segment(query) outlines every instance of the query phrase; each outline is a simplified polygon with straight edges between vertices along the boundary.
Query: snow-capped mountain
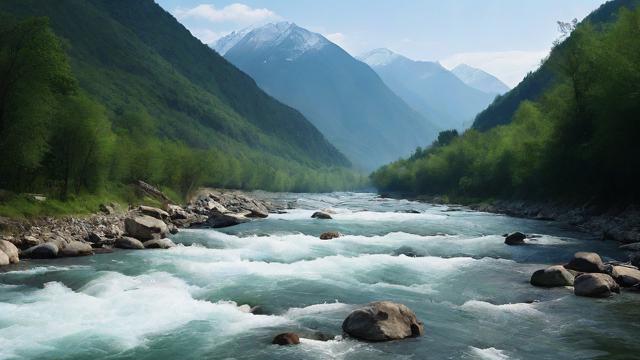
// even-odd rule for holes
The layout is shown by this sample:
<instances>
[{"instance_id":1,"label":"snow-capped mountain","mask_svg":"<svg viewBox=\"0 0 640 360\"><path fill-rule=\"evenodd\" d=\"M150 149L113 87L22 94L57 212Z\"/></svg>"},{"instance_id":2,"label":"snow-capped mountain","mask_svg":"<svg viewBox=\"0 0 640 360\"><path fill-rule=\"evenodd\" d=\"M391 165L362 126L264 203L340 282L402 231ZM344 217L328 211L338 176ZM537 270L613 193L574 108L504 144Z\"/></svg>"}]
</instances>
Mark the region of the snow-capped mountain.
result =
<instances>
[{"instance_id":1,"label":"snow-capped mountain","mask_svg":"<svg viewBox=\"0 0 640 360\"><path fill-rule=\"evenodd\" d=\"M502 94L509 91L509 87L497 78L494 76L480 69L475 68L465 64L460 64L451 70L458 78L468 85L486 93L495 95Z\"/></svg>"},{"instance_id":2,"label":"snow-capped mountain","mask_svg":"<svg viewBox=\"0 0 640 360\"><path fill-rule=\"evenodd\" d=\"M385 84L408 104L441 128L447 129L451 128L464 129L470 125L476 114L488 106L497 94L488 94L466 84L451 72L437 62L421 61L415 61L387 49L375 49L359 57L359 59L370 66L381 77Z\"/></svg>"},{"instance_id":3,"label":"snow-capped mountain","mask_svg":"<svg viewBox=\"0 0 640 360\"><path fill-rule=\"evenodd\" d=\"M416 147L429 145L439 130L422 115L413 109L385 85L378 75L368 66L355 59L338 46L319 34L311 32L292 23L275 23L242 32L233 33L212 45L231 62L252 77L270 95L300 111L340 150L356 165L366 170L372 170L384 164L412 153Z\"/></svg>"}]
</instances>

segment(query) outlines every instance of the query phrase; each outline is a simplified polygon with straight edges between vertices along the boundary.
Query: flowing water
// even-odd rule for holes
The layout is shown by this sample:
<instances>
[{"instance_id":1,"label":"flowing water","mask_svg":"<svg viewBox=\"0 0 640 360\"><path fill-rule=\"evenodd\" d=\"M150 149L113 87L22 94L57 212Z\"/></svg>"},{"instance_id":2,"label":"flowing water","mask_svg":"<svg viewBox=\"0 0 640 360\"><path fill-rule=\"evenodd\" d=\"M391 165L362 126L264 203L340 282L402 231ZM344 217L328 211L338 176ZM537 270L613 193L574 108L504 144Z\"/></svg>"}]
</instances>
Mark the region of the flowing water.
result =
<instances>
[{"instance_id":1,"label":"flowing water","mask_svg":"<svg viewBox=\"0 0 640 360\"><path fill-rule=\"evenodd\" d=\"M613 243L593 239L550 222L528 220L401 200L381 199L372 194L337 193L324 195L274 194L278 198L297 201L297 210L221 230L184 230L172 238L180 246L170 250L123 251L83 258L23 262L0 273L0 358L73 359L631 359L640 354L640 295L627 293L603 300L575 297L569 288L541 289L527 284L531 273L545 264L565 263L576 250L598 251L605 259L624 259ZM385 343L365 343L347 339L324 341L303 339L300 346L284 347L269 344L276 333L294 331L303 334L341 335L341 322L354 307L374 300L391 300L408 305L426 325L424 337ZM541 235L531 245L518 247L504 246L501 233L516 231ZM313 210L328 208L336 212L333 220L311 220ZM318 234L330 230L340 231L346 236L328 241L318 240ZM241 305L261 306L261 315L245 312ZM416 209L418 214L401 212Z\"/></svg>"}]
</instances>

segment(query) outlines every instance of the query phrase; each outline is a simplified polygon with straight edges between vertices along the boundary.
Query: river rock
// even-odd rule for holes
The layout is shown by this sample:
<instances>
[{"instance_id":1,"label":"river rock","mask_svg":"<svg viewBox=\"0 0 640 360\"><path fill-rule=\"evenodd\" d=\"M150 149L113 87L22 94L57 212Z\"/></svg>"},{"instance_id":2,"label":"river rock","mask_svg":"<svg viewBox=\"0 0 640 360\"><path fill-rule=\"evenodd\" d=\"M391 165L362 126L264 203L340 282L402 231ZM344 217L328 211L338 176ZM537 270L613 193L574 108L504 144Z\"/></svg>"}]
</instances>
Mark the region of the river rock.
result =
<instances>
[{"instance_id":1,"label":"river rock","mask_svg":"<svg viewBox=\"0 0 640 360\"><path fill-rule=\"evenodd\" d=\"M321 211L315 211L311 217L315 219L332 219L331 215L325 212Z\"/></svg>"},{"instance_id":2,"label":"river rock","mask_svg":"<svg viewBox=\"0 0 640 360\"><path fill-rule=\"evenodd\" d=\"M86 236L85 240L91 243L102 243L103 239L101 235L97 233L92 231Z\"/></svg>"},{"instance_id":3,"label":"river rock","mask_svg":"<svg viewBox=\"0 0 640 360\"><path fill-rule=\"evenodd\" d=\"M4 240L0 240L0 251L5 253L6 254L8 258L10 263L14 263L14 264L19 262L19 251L17 247L12 243L8 241Z\"/></svg>"},{"instance_id":4,"label":"river rock","mask_svg":"<svg viewBox=\"0 0 640 360\"><path fill-rule=\"evenodd\" d=\"M520 232L516 232L506 235L504 243L508 245L521 245L525 244L524 240L526 239L526 235Z\"/></svg>"},{"instance_id":5,"label":"river rock","mask_svg":"<svg viewBox=\"0 0 640 360\"><path fill-rule=\"evenodd\" d=\"M338 232L334 231L328 231L330 232L325 232L320 235L320 239L323 240L328 240L336 238L338 238L342 235Z\"/></svg>"},{"instance_id":6,"label":"river rock","mask_svg":"<svg viewBox=\"0 0 640 360\"><path fill-rule=\"evenodd\" d=\"M174 224L172 223L168 223L167 225L169 233L172 234L177 234L179 231L178 227Z\"/></svg>"},{"instance_id":7,"label":"river rock","mask_svg":"<svg viewBox=\"0 0 640 360\"><path fill-rule=\"evenodd\" d=\"M170 218L174 220L179 219L187 219L189 216L188 212L186 211L181 207L177 205L169 204L168 203L165 207L165 211L169 214Z\"/></svg>"},{"instance_id":8,"label":"river rock","mask_svg":"<svg viewBox=\"0 0 640 360\"><path fill-rule=\"evenodd\" d=\"M565 267L568 269L574 270L579 272L592 273L604 273L606 269L600 257L597 253L589 252L579 252L575 253L573 258Z\"/></svg>"},{"instance_id":9,"label":"river rock","mask_svg":"<svg viewBox=\"0 0 640 360\"><path fill-rule=\"evenodd\" d=\"M165 220L170 218L170 217L169 213L161 209L153 207L141 205L138 209L142 214L150 216L160 220Z\"/></svg>"},{"instance_id":10,"label":"river rock","mask_svg":"<svg viewBox=\"0 0 640 360\"><path fill-rule=\"evenodd\" d=\"M22 252L22 257L36 259L48 259L57 257L59 250L58 246L53 243L46 243L34 246Z\"/></svg>"},{"instance_id":11,"label":"river rock","mask_svg":"<svg viewBox=\"0 0 640 360\"><path fill-rule=\"evenodd\" d=\"M145 241L143 244L144 248L153 249L168 249L176 246L176 244L171 241L171 240L167 238L162 238L164 239L157 239Z\"/></svg>"},{"instance_id":12,"label":"river rock","mask_svg":"<svg viewBox=\"0 0 640 360\"><path fill-rule=\"evenodd\" d=\"M245 217L245 213L241 213L237 214L229 213L224 214L218 213L214 213L206 220L206 225L213 228L221 228L228 227L244 223L250 221L249 219Z\"/></svg>"},{"instance_id":13,"label":"river rock","mask_svg":"<svg viewBox=\"0 0 640 360\"><path fill-rule=\"evenodd\" d=\"M108 204L100 204L99 206L99 210L103 213L107 215L111 215L115 213L115 211L114 207Z\"/></svg>"},{"instance_id":14,"label":"river rock","mask_svg":"<svg viewBox=\"0 0 640 360\"><path fill-rule=\"evenodd\" d=\"M130 216L125 219L125 232L130 236L143 241L146 240L159 239L165 237L168 233L168 227L163 221L147 215L141 215L139 216Z\"/></svg>"},{"instance_id":15,"label":"river rock","mask_svg":"<svg viewBox=\"0 0 640 360\"><path fill-rule=\"evenodd\" d=\"M424 331L423 323L418 320L414 312L404 305L387 301L379 301L370 303L361 308L352 311L344 321L342 325L343 331L354 338L370 341L383 341L403 339L409 337L415 337L423 335Z\"/></svg>"},{"instance_id":16,"label":"river rock","mask_svg":"<svg viewBox=\"0 0 640 360\"><path fill-rule=\"evenodd\" d=\"M283 345L296 345L300 343L299 336L295 333L283 333L276 336L275 336L272 342L272 344Z\"/></svg>"},{"instance_id":17,"label":"river rock","mask_svg":"<svg viewBox=\"0 0 640 360\"><path fill-rule=\"evenodd\" d=\"M632 287L640 283L640 270L626 266L613 266L612 270L611 275L621 287Z\"/></svg>"},{"instance_id":18,"label":"river rock","mask_svg":"<svg viewBox=\"0 0 640 360\"><path fill-rule=\"evenodd\" d=\"M64 248L59 250L58 256L63 257L69 257L86 256L93 255L93 249L91 244L85 242L77 241L71 241L71 242L64 247Z\"/></svg>"},{"instance_id":19,"label":"river rock","mask_svg":"<svg viewBox=\"0 0 640 360\"><path fill-rule=\"evenodd\" d=\"M115 241L114 245L116 248L127 249L144 249L145 247L141 241L137 239L130 237L122 236L124 237L119 238Z\"/></svg>"},{"instance_id":20,"label":"river rock","mask_svg":"<svg viewBox=\"0 0 640 360\"><path fill-rule=\"evenodd\" d=\"M8 265L11 263L8 255L1 250L0 251L0 266L3 266Z\"/></svg>"},{"instance_id":21,"label":"river rock","mask_svg":"<svg viewBox=\"0 0 640 360\"><path fill-rule=\"evenodd\" d=\"M535 286L546 287L550 287L573 286L574 282L574 275L562 266L560 265L556 265L543 269L535 271L530 279L530 283Z\"/></svg>"},{"instance_id":22,"label":"river rock","mask_svg":"<svg viewBox=\"0 0 640 360\"><path fill-rule=\"evenodd\" d=\"M609 297L614 293L619 293L619 286L616 282L610 275L601 273L584 273L575 278L574 285L574 291L575 295L579 296L603 298Z\"/></svg>"},{"instance_id":23,"label":"river rock","mask_svg":"<svg viewBox=\"0 0 640 360\"><path fill-rule=\"evenodd\" d=\"M42 244L44 241L40 239L33 236L28 235L24 235L22 239L21 246L22 244L21 248L29 248L38 245Z\"/></svg>"}]
</instances>

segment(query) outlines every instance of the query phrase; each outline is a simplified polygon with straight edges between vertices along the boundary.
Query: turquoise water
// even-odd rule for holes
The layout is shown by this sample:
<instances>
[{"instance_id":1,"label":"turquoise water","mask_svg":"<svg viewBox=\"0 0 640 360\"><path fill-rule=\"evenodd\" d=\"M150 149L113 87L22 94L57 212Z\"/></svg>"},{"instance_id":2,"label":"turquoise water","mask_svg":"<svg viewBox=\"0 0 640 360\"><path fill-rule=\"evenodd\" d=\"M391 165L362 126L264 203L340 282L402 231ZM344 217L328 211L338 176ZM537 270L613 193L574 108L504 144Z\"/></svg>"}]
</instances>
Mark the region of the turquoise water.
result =
<instances>
[{"instance_id":1,"label":"turquoise water","mask_svg":"<svg viewBox=\"0 0 640 360\"><path fill-rule=\"evenodd\" d=\"M172 237L180 246L170 250L123 251L83 258L23 262L15 267L5 267L0 274L0 359L432 359L630 359L640 353L640 295L628 293L602 300L574 297L570 289L538 289L527 284L531 273L545 264L562 263L578 250L598 251L605 259L624 259L614 243L596 240L549 222L526 220L450 207L378 198L373 194L340 193L325 195L276 194L270 196L297 201L298 210L222 230L186 230ZM425 324L425 337L386 343L365 343L339 338L327 342L303 339L300 346L278 347L269 343L279 332L294 331L303 334L341 335L341 322L356 305L383 299L401 302L413 309ZM531 246L507 247L500 234L517 231L542 235ZM309 219L314 210L329 208L337 211L332 221ZM319 233L331 230L341 231L346 236L328 241L318 240ZM240 305L260 306L262 315L247 314ZM422 212L418 214L396 212L409 209Z\"/></svg>"}]
</instances>

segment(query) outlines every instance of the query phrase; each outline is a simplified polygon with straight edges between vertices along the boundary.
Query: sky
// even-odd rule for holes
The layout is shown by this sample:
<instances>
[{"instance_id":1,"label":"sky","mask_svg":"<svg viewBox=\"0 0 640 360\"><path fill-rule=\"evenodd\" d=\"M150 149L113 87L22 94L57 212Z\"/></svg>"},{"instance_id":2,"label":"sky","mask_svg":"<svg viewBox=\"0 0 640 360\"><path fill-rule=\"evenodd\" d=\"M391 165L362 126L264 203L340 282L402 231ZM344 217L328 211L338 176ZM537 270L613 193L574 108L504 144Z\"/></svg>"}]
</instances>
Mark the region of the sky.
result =
<instances>
[{"instance_id":1,"label":"sky","mask_svg":"<svg viewBox=\"0 0 640 360\"><path fill-rule=\"evenodd\" d=\"M323 35L355 56L376 48L387 48L415 60L438 61L448 68L464 63L484 70L496 76L512 88L529 72L534 70L548 53L554 40L559 37L556 22L583 18L606 0L313 0L246 0L234 1L212 0L155 0L158 4L171 13L200 40L209 44L232 31L270 22L289 21Z\"/></svg>"}]
</instances>

